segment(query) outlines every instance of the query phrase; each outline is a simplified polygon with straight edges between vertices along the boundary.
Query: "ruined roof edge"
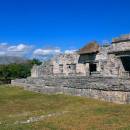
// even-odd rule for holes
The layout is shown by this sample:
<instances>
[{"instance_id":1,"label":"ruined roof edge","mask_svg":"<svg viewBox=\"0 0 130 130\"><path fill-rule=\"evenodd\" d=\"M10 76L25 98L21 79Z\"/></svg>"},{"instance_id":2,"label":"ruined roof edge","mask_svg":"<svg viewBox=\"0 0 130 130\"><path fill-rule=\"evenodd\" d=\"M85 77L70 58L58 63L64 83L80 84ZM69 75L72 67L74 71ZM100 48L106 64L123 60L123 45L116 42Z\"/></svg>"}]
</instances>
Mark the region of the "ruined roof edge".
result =
<instances>
[{"instance_id":1,"label":"ruined roof edge","mask_svg":"<svg viewBox=\"0 0 130 130\"><path fill-rule=\"evenodd\" d=\"M88 54L95 53L99 52L99 44L96 42L94 41L87 44L87 45L80 49L79 48L78 54Z\"/></svg>"},{"instance_id":2,"label":"ruined roof edge","mask_svg":"<svg viewBox=\"0 0 130 130\"><path fill-rule=\"evenodd\" d=\"M117 43L130 41L130 34L126 34L128 35L122 35L116 38L114 38L112 39L112 43Z\"/></svg>"}]
</instances>

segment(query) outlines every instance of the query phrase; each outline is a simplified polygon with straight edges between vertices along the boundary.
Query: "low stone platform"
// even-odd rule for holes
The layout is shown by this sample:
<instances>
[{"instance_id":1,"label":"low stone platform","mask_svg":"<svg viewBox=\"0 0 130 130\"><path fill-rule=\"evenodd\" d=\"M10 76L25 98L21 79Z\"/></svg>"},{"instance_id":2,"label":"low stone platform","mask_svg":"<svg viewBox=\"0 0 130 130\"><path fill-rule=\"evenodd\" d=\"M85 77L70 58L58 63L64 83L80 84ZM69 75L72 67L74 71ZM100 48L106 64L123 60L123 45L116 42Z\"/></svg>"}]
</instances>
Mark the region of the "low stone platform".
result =
<instances>
[{"instance_id":1,"label":"low stone platform","mask_svg":"<svg viewBox=\"0 0 130 130\"><path fill-rule=\"evenodd\" d=\"M26 79L17 79L12 81L11 84L14 85L18 86L22 86L27 90L44 93L51 94L65 94L79 96L84 96L88 97L102 100L110 102L120 103L121 104L125 104L130 103L130 79L122 79L110 77L95 77L77 76L71 76L67 77L63 76L44 76L46 77L37 78L33 78L29 77Z\"/></svg>"}]
</instances>

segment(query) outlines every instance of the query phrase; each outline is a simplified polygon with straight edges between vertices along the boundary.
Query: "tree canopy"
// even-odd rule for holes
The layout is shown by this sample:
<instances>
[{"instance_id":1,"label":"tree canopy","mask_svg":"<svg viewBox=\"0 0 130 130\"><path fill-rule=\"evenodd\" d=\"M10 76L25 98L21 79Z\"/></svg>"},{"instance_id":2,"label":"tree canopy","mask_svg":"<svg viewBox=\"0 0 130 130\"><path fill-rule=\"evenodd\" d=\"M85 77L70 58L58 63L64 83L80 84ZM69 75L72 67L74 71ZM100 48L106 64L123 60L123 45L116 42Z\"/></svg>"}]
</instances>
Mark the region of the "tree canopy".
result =
<instances>
[{"instance_id":1,"label":"tree canopy","mask_svg":"<svg viewBox=\"0 0 130 130\"><path fill-rule=\"evenodd\" d=\"M33 66L34 65L39 65L43 62L41 62L37 59L32 59L34 60L29 60L25 63L23 63L19 64L15 63L4 65L0 65L0 80L2 81L6 81L11 80L17 78L25 78L31 75L31 69Z\"/></svg>"}]
</instances>

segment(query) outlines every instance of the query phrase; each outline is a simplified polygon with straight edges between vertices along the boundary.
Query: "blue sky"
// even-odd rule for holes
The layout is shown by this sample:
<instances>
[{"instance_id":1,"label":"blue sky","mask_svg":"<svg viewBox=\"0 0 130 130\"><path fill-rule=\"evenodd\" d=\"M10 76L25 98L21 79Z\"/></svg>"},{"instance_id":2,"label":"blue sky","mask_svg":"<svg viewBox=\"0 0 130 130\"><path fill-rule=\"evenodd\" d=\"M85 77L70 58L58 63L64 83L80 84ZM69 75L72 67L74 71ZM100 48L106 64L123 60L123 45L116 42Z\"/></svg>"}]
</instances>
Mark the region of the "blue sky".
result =
<instances>
[{"instance_id":1,"label":"blue sky","mask_svg":"<svg viewBox=\"0 0 130 130\"><path fill-rule=\"evenodd\" d=\"M33 51L38 51L35 49L41 49L41 54L45 48L51 48L56 51L58 50L62 51L74 49L74 50L79 48L83 46L88 42L96 39L99 42L106 40L110 41L114 37L118 36L122 34L126 34L130 32L130 0L0 0L0 44L1 42L0 50L0 54L6 53L10 50L9 48L13 47L14 51L16 48L16 52L25 50L29 50L26 48L33 48ZM7 49L3 50L3 45ZM13 53L14 56L17 53ZM20 47L22 48L20 51Z\"/></svg>"}]
</instances>

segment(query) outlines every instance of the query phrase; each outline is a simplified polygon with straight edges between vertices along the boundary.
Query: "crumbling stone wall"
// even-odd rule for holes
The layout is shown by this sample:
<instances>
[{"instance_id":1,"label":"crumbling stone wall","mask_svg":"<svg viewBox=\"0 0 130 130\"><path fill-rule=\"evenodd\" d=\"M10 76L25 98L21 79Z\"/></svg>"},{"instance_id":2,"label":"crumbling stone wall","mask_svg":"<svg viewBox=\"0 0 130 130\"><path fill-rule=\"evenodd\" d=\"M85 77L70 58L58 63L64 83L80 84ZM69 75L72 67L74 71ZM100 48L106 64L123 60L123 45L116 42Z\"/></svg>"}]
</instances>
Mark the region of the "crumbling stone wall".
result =
<instances>
[{"instance_id":1,"label":"crumbling stone wall","mask_svg":"<svg viewBox=\"0 0 130 130\"><path fill-rule=\"evenodd\" d=\"M105 67L104 76L111 76L115 77L113 76L120 77L129 77L129 75L127 75L127 73L124 68L121 60L121 57L126 56L129 54L130 50L130 41L124 41L126 42L119 41L117 42L112 44L110 47L107 55L108 55L107 63Z\"/></svg>"},{"instance_id":2,"label":"crumbling stone wall","mask_svg":"<svg viewBox=\"0 0 130 130\"><path fill-rule=\"evenodd\" d=\"M129 51L130 49L130 41L124 41L126 42L119 41L118 43L114 43L112 44L110 49L109 52L116 52L125 51Z\"/></svg>"},{"instance_id":3,"label":"crumbling stone wall","mask_svg":"<svg viewBox=\"0 0 130 130\"><path fill-rule=\"evenodd\" d=\"M72 53L74 54L62 54L57 56L52 60L53 64L53 74L56 75L60 74L65 75L86 75L86 71L85 66L84 64L80 64L78 63L79 55L76 53Z\"/></svg>"},{"instance_id":4,"label":"crumbling stone wall","mask_svg":"<svg viewBox=\"0 0 130 130\"><path fill-rule=\"evenodd\" d=\"M33 67L31 71L31 77L42 77L46 75L52 75L53 73L53 66L51 62L52 61L45 61L47 62L43 62L42 65L39 66L35 65Z\"/></svg>"},{"instance_id":5,"label":"crumbling stone wall","mask_svg":"<svg viewBox=\"0 0 130 130\"><path fill-rule=\"evenodd\" d=\"M62 75L67 76L72 75L79 76L89 76L90 74L94 74L98 76L117 77L130 77L130 67L128 71L126 68L126 65L124 69L124 64L122 64L123 61L121 60L123 56L129 56L129 61L130 59L130 35L125 35L127 36L117 38L113 40L113 42L110 46L106 46L100 47L98 49L99 52L94 53L80 54L76 53L76 52L72 54L62 54L58 55L51 60L51 64L44 64L40 66L34 66L32 70L32 77L40 77L46 75ZM91 68L93 69L91 72ZM94 67L92 66L95 65Z\"/></svg>"},{"instance_id":6,"label":"crumbling stone wall","mask_svg":"<svg viewBox=\"0 0 130 130\"><path fill-rule=\"evenodd\" d=\"M79 63L79 59L80 55L78 53L75 53L71 54L62 54L58 55L52 59L53 71L53 75L80 75L84 76L87 75L85 76L89 75L90 71L89 73L90 69L89 71L89 63ZM102 63L104 66L103 62L106 61L107 56L106 58L106 56L107 52L105 47L103 47L99 50L101 51L96 55L96 59L95 59L97 66L97 71L100 72L102 71L101 66ZM40 66L43 67L45 66ZM43 72L42 70L41 72Z\"/></svg>"},{"instance_id":7,"label":"crumbling stone wall","mask_svg":"<svg viewBox=\"0 0 130 130\"><path fill-rule=\"evenodd\" d=\"M105 72L104 69L105 69L108 58L108 53L110 46L103 46L105 47L101 47L99 48L99 52L96 56L96 59L95 59L97 62L97 71L101 73L103 76Z\"/></svg>"},{"instance_id":8,"label":"crumbling stone wall","mask_svg":"<svg viewBox=\"0 0 130 130\"><path fill-rule=\"evenodd\" d=\"M79 96L83 96L93 98L110 102L120 103L121 104L125 104L130 103L130 81L129 79L109 78L100 77L94 78L96 77L76 76L78 77L72 76L45 76L41 78L30 78L30 77L26 79L19 79L12 81L12 85L22 86L27 90L44 93L49 94L56 94L61 93L66 94Z\"/></svg>"}]
</instances>

